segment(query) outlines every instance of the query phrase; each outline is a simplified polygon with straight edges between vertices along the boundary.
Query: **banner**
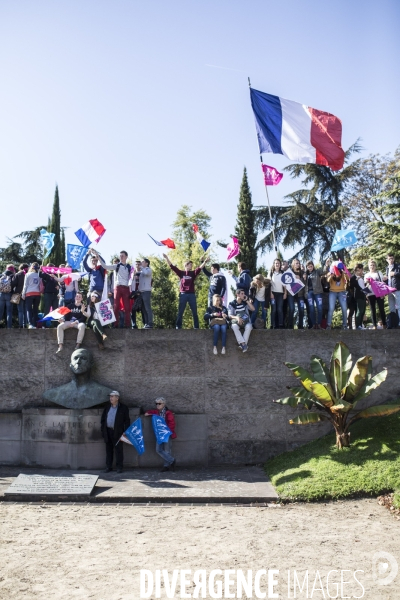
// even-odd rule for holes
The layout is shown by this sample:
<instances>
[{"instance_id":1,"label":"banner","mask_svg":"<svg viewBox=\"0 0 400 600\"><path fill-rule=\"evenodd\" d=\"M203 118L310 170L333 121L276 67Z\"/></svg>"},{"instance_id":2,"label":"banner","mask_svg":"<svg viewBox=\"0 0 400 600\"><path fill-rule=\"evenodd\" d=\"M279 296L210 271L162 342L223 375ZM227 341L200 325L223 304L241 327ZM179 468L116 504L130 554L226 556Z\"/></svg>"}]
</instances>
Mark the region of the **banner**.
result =
<instances>
[{"instance_id":1,"label":"banner","mask_svg":"<svg viewBox=\"0 0 400 600\"><path fill-rule=\"evenodd\" d=\"M334 237L331 248L331 251L337 251L344 248L354 245L358 240L354 231L355 230L347 229L345 230L337 230Z\"/></svg>"},{"instance_id":2,"label":"banner","mask_svg":"<svg viewBox=\"0 0 400 600\"><path fill-rule=\"evenodd\" d=\"M293 296L306 286L301 282L296 276L290 268L282 274L281 279L282 283L286 288L292 296Z\"/></svg>"},{"instance_id":3,"label":"banner","mask_svg":"<svg viewBox=\"0 0 400 600\"><path fill-rule=\"evenodd\" d=\"M80 266L89 248L79 245L67 244L67 262L72 268L77 270Z\"/></svg>"},{"instance_id":4,"label":"banner","mask_svg":"<svg viewBox=\"0 0 400 600\"><path fill-rule=\"evenodd\" d=\"M167 441L172 433L168 427L165 421L161 416L157 415L152 415L152 424L156 439L158 445Z\"/></svg>"},{"instance_id":5,"label":"banner","mask_svg":"<svg viewBox=\"0 0 400 600\"><path fill-rule=\"evenodd\" d=\"M278 185L283 177L283 174L278 171L273 167L263 164L261 164L264 175L264 181L265 185L268 185L273 186Z\"/></svg>"},{"instance_id":6,"label":"banner","mask_svg":"<svg viewBox=\"0 0 400 600\"><path fill-rule=\"evenodd\" d=\"M365 280L367 281L372 292L377 298L385 296L396 291L396 288L391 287L384 283L379 281L376 281L370 278L366 278Z\"/></svg>"},{"instance_id":7,"label":"banner","mask_svg":"<svg viewBox=\"0 0 400 600\"><path fill-rule=\"evenodd\" d=\"M240 253L240 248L238 240L238 238L232 236L232 240L227 246L227 251L228 253L227 258L227 262L231 261L232 259Z\"/></svg>"},{"instance_id":8,"label":"banner","mask_svg":"<svg viewBox=\"0 0 400 600\"><path fill-rule=\"evenodd\" d=\"M72 268L68 267L52 267L44 266L43 268L42 266L42 271L49 274L56 274L54 275L61 274L67 274L72 272Z\"/></svg>"},{"instance_id":9,"label":"banner","mask_svg":"<svg viewBox=\"0 0 400 600\"><path fill-rule=\"evenodd\" d=\"M47 230L41 228L40 233L40 243L43 247L43 250L46 252L44 256L45 260L49 255L51 251L54 246L54 239L55 235L56 234L47 232Z\"/></svg>"},{"instance_id":10,"label":"banner","mask_svg":"<svg viewBox=\"0 0 400 600\"><path fill-rule=\"evenodd\" d=\"M110 324L116 321L114 313L113 308L109 299L102 299L101 301L95 304L96 309L99 320L102 326ZM106 284L104 287L106 288Z\"/></svg>"},{"instance_id":11,"label":"banner","mask_svg":"<svg viewBox=\"0 0 400 600\"><path fill-rule=\"evenodd\" d=\"M127 443L131 445L135 448L139 455L143 454L145 450L141 419L137 418L127 429L122 435L119 441Z\"/></svg>"}]
</instances>

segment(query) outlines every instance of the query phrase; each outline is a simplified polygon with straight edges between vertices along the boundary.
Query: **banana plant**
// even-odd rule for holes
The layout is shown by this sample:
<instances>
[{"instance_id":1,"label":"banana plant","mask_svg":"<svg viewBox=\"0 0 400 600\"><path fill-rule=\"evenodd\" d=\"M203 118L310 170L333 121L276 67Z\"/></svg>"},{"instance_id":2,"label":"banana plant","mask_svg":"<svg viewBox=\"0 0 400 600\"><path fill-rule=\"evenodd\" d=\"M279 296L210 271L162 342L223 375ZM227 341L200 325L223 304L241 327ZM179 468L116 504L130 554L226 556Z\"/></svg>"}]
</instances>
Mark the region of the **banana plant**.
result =
<instances>
[{"instance_id":1,"label":"banana plant","mask_svg":"<svg viewBox=\"0 0 400 600\"><path fill-rule=\"evenodd\" d=\"M310 372L300 366L288 362L284 363L300 381L301 386L295 387L288 387L292 395L273 401L277 403L295 408L301 406L305 408L305 412L290 420L290 424L306 425L324 421L331 421L336 433L336 444L339 449L350 446L350 436L349 427L355 422L363 418L386 416L394 413L400 410L400 403L394 404L373 406L356 412L356 405L387 379L387 368L372 377L372 357L368 355L358 359L353 366L350 350L342 341L335 345L330 362L329 369L320 357L314 355L311 359Z\"/></svg>"}]
</instances>

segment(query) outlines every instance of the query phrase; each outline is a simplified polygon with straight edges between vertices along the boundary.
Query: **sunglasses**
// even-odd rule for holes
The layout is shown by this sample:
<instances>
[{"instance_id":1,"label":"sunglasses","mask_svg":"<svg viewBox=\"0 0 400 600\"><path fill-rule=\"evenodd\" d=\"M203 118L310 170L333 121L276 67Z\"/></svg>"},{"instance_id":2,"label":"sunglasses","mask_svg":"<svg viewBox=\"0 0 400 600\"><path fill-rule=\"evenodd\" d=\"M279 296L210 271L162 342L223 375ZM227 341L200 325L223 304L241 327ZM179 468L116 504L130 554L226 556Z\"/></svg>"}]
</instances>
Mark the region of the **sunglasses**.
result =
<instances>
[{"instance_id":1,"label":"sunglasses","mask_svg":"<svg viewBox=\"0 0 400 600\"><path fill-rule=\"evenodd\" d=\"M161 405L164 403L160 402L157 402L156 405Z\"/></svg>"}]
</instances>

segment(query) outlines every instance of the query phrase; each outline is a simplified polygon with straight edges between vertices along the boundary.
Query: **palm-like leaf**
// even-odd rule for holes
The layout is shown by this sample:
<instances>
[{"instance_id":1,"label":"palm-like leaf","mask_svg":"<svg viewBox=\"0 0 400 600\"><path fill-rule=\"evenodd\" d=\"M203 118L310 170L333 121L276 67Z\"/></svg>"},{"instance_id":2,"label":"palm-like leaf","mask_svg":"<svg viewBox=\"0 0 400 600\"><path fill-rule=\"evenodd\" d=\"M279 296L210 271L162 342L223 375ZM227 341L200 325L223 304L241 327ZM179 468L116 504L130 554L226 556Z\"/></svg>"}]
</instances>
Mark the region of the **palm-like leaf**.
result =
<instances>
[{"instance_id":1,"label":"palm-like leaf","mask_svg":"<svg viewBox=\"0 0 400 600\"><path fill-rule=\"evenodd\" d=\"M359 359L358 359L351 372L345 391L345 400L351 402L358 394L362 388L366 381L368 381L369 366L372 361L372 356L365 356Z\"/></svg>"},{"instance_id":2,"label":"palm-like leaf","mask_svg":"<svg viewBox=\"0 0 400 600\"><path fill-rule=\"evenodd\" d=\"M295 424L304 425L316 423L322 421L328 421L330 420L328 416L320 413L311 412L309 413L305 413L297 416L290 420L289 421L290 424Z\"/></svg>"}]
</instances>

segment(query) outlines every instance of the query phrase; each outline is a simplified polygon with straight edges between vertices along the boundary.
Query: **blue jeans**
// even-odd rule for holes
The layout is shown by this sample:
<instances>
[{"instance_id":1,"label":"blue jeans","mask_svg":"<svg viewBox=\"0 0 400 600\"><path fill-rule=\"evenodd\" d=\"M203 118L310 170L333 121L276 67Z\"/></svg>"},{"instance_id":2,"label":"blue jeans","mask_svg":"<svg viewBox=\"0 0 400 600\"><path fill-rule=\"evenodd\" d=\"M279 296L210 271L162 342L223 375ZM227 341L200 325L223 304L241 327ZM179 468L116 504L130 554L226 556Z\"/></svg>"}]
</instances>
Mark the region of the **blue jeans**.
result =
<instances>
[{"instance_id":1,"label":"blue jeans","mask_svg":"<svg viewBox=\"0 0 400 600\"><path fill-rule=\"evenodd\" d=\"M294 326L294 314L295 306L297 303L298 311L298 328L303 330L304 308L304 297L299 298L298 296L291 296L289 293L288 298L288 328L293 330Z\"/></svg>"},{"instance_id":2,"label":"blue jeans","mask_svg":"<svg viewBox=\"0 0 400 600\"><path fill-rule=\"evenodd\" d=\"M4 292L0 292L0 320L4 319L3 318L5 308L6 310L6 316L7 328L12 328L12 319L13 305L11 302L11 292L6 293Z\"/></svg>"},{"instance_id":3,"label":"blue jeans","mask_svg":"<svg viewBox=\"0 0 400 600\"><path fill-rule=\"evenodd\" d=\"M189 304L193 317L194 326L195 330L199 328L199 322L198 318L197 309L196 297L195 293L179 293L179 301L178 316L176 322L176 326L178 329L182 328L182 320L185 309L187 304Z\"/></svg>"},{"instance_id":4,"label":"blue jeans","mask_svg":"<svg viewBox=\"0 0 400 600\"><path fill-rule=\"evenodd\" d=\"M227 328L227 324L216 324L211 327L213 331L213 346L217 346L219 335L221 331L222 347L226 347Z\"/></svg>"},{"instance_id":5,"label":"blue jeans","mask_svg":"<svg viewBox=\"0 0 400 600\"><path fill-rule=\"evenodd\" d=\"M38 310L40 302L41 296L30 296L26 297L26 308L28 323L32 326L36 327L37 322L38 318Z\"/></svg>"},{"instance_id":6,"label":"blue jeans","mask_svg":"<svg viewBox=\"0 0 400 600\"><path fill-rule=\"evenodd\" d=\"M18 309L18 313L19 327L26 327L28 323L27 322L26 305L26 301L22 299L22 297L21 296L19 304L17 305Z\"/></svg>"},{"instance_id":7,"label":"blue jeans","mask_svg":"<svg viewBox=\"0 0 400 600\"><path fill-rule=\"evenodd\" d=\"M312 326L321 324L322 316L322 293L315 293L311 291L308 291L308 298L307 298L309 309L310 320ZM314 302L317 307L317 319L315 313L315 309Z\"/></svg>"},{"instance_id":8,"label":"blue jeans","mask_svg":"<svg viewBox=\"0 0 400 600\"><path fill-rule=\"evenodd\" d=\"M265 307L265 301L260 301L255 298L253 302L254 308L256 309L252 312L251 319L251 323L254 324L255 320L256 320L259 307L261 306L261 317L265 322L267 317Z\"/></svg>"},{"instance_id":9,"label":"blue jeans","mask_svg":"<svg viewBox=\"0 0 400 600\"><path fill-rule=\"evenodd\" d=\"M276 329L276 313L278 316L278 320L279 328L283 328L283 293L273 292L274 297L271 301L271 327Z\"/></svg>"},{"instance_id":10,"label":"blue jeans","mask_svg":"<svg viewBox=\"0 0 400 600\"><path fill-rule=\"evenodd\" d=\"M156 451L164 460L164 466L167 467L171 465L174 461L174 459L172 455L171 454L171 443L172 441L170 436L168 440L168 441L160 444L156 443Z\"/></svg>"},{"instance_id":11,"label":"blue jeans","mask_svg":"<svg viewBox=\"0 0 400 600\"><path fill-rule=\"evenodd\" d=\"M336 300L338 300L342 311L342 324L345 329L347 326L347 294L345 291L341 292L335 292L329 291L329 310L327 322L327 325L330 326L332 322L332 318L333 314L336 304Z\"/></svg>"}]
</instances>

